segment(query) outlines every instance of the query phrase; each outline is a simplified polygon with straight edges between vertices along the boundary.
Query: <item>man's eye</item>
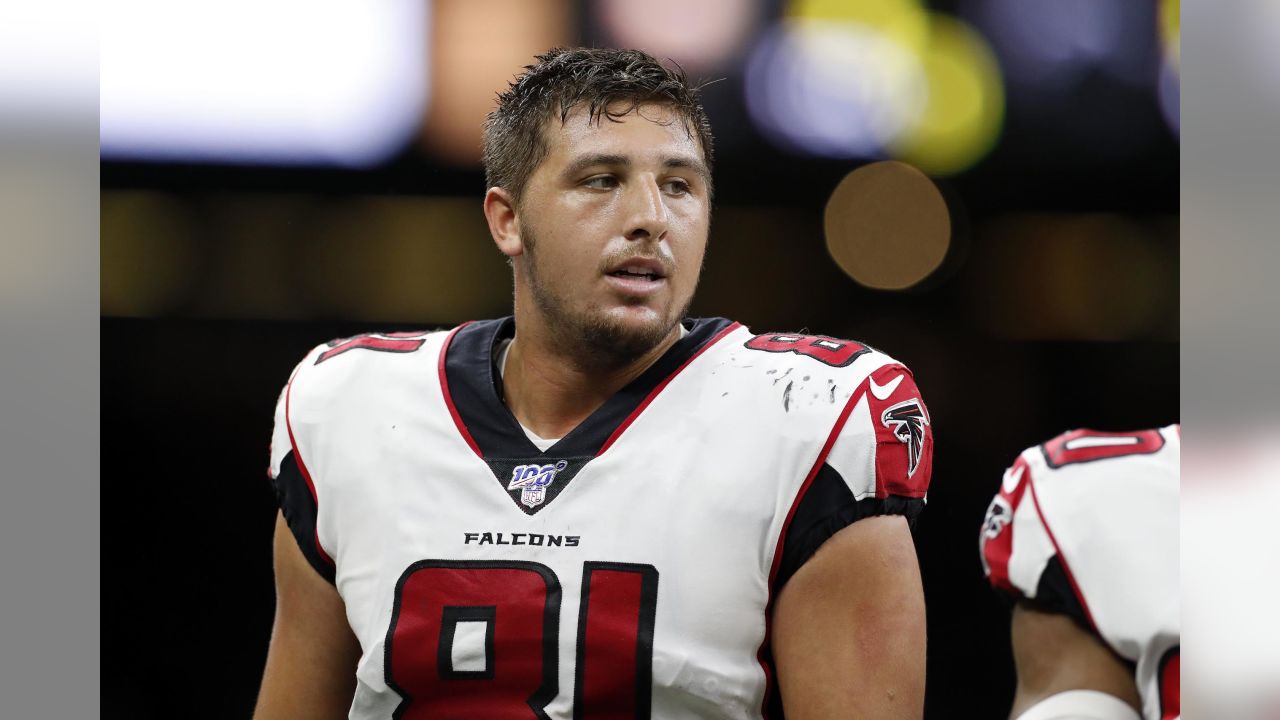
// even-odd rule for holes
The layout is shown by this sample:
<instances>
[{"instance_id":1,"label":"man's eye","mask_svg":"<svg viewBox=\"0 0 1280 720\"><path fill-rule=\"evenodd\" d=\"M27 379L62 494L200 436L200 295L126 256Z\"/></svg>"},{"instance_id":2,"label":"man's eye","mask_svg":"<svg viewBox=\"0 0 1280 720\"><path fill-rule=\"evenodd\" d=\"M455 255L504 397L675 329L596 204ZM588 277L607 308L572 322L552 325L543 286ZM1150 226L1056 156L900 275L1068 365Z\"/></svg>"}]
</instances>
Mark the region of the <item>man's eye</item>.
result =
<instances>
[{"instance_id":1,"label":"man's eye","mask_svg":"<svg viewBox=\"0 0 1280 720\"><path fill-rule=\"evenodd\" d=\"M595 189L610 189L617 186L617 180L613 176L605 175L591 177L583 183L584 186Z\"/></svg>"},{"instance_id":2,"label":"man's eye","mask_svg":"<svg viewBox=\"0 0 1280 720\"><path fill-rule=\"evenodd\" d=\"M690 186L685 180L673 179L664 183L662 187L665 192L675 195L682 195L687 194L690 190Z\"/></svg>"}]
</instances>

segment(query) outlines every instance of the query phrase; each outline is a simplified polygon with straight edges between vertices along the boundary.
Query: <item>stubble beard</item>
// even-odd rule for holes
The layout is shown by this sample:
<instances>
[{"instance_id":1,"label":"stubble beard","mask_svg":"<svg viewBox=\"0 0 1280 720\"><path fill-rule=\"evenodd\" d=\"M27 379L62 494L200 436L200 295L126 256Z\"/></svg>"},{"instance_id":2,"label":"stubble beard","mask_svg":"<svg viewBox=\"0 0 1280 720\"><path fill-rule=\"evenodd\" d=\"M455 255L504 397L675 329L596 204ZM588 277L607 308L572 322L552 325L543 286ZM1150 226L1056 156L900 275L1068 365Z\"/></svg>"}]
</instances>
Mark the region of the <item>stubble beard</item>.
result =
<instances>
[{"instance_id":1,"label":"stubble beard","mask_svg":"<svg viewBox=\"0 0 1280 720\"><path fill-rule=\"evenodd\" d=\"M543 317L552 342L557 346L568 350L573 363L585 369L606 371L623 368L657 347L686 315L692 301L692 296L677 313L667 318L637 326L609 316L596 305L590 305L580 310L573 308L569 298L557 292L545 282L537 261L536 240L526 228L524 239L527 281L534 301Z\"/></svg>"}]
</instances>

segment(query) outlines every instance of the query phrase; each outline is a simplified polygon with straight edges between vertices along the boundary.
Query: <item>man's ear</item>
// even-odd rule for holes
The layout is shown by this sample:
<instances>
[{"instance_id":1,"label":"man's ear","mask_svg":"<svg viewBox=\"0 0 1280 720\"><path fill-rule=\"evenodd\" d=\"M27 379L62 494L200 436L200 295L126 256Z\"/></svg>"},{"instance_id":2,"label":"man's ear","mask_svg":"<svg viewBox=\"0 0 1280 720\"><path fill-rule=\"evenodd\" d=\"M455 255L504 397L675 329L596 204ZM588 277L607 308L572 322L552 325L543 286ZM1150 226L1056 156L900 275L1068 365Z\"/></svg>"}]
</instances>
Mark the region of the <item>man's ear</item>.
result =
<instances>
[{"instance_id":1,"label":"man's ear","mask_svg":"<svg viewBox=\"0 0 1280 720\"><path fill-rule=\"evenodd\" d=\"M520 231L520 225L513 196L506 190L496 186L489 189L486 193L483 206L485 215L492 237L499 250L509 258L515 258L523 254L524 249Z\"/></svg>"}]
</instances>

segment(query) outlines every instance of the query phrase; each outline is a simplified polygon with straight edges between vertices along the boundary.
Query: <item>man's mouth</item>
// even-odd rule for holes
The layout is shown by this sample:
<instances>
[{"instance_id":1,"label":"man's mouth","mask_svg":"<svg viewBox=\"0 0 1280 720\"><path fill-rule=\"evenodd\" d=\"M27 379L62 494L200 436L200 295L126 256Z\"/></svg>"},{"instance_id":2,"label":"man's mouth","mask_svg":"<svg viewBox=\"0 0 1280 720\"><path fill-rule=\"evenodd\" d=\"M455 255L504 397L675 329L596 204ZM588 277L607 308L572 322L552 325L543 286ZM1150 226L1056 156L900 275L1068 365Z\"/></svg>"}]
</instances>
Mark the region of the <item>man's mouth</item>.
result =
<instances>
[{"instance_id":1,"label":"man's mouth","mask_svg":"<svg viewBox=\"0 0 1280 720\"><path fill-rule=\"evenodd\" d=\"M656 258L632 258L616 265L605 274L627 280L644 280L652 282L664 279L667 274L661 261Z\"/></svg>"},{"instance_id":2,"label":"man's mouth","mask_svg":"<svg viewBox=\"0 0 1280 720\"><path fill-rule=\"evenodd\" d=\"M655 273L643 272L637 272L629 270L618 270L607 274L615 277L641 279L651 281L655 281L662 276Z\"/></svg>"}]
</instances>

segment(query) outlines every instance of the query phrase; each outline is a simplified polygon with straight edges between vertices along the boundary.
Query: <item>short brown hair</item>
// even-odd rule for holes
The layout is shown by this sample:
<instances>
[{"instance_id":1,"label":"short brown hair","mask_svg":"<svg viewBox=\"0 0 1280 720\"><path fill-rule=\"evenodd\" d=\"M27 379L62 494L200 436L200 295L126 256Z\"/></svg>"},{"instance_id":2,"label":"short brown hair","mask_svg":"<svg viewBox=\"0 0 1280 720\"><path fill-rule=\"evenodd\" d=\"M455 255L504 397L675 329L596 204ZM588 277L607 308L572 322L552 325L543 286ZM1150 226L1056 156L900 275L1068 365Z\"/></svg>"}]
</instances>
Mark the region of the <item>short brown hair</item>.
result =
<instances>
[{"instance_id":1,"label":"short brown hair","mask_svg":"<svg viewBox=\"0 0 1280 720\"><path fill-rule=\"evenodd\" d=\"M709 174L712 168L713 142L709 121L700 103L698 87L691 87L683 70L678 66L666 67L644 51L627 49L555 48L540 56L498 96L498 105L487 117L484 129L483 155L487 187L503 187L519 200L529 178L548 150L542 130L545 121L556 111L562 124L573 108L585 104L592 121L617 120L642 104L653 103L669 106L684 119L687 130L698 137ZM620 101L624 107L609 109Z\"/></svg>"}]
</instances>

